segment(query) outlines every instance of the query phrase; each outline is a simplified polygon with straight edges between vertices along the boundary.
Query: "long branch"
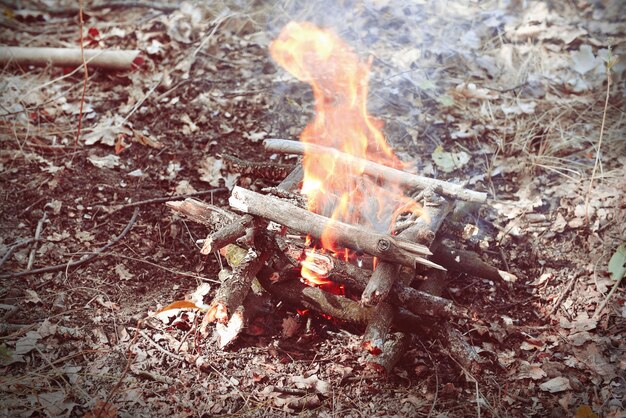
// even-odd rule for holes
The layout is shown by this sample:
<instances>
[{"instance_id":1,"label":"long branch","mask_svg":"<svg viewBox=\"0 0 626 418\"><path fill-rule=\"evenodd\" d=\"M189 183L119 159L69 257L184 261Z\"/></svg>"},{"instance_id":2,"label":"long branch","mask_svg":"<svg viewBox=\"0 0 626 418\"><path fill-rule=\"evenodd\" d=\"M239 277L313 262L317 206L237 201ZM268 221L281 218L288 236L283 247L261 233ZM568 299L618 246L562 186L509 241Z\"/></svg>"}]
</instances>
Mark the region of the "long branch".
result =
<instances>
[{"instance_id":1,"label":"long branch","mask_svg":"<svg viewBox=\"0 0 626 418\"><path fill-rule=\"evenodd\" d=\"M426 177L416 175L352 156L334 149L313 144L306 144L301 142L282 139L266 139L264 143L265 148L270 151L284 153L297 154L312 153L318 155L331 155L339 159L346 164L354 164L355 166L364 167L364 172L372 177L381 178L389 182L403 185L407 187L428 188L433 188L435 192L443 195L461 200L478 202L483 203L487 201L487 194L483 192L479 192L467 189L460 185Z\"/></svg>"},{"instance_id":2,"label":"long branch","mask_svg":"<svg viewBox=\"0 0 626 418\"><path fill-rule=\"evenodd\" d=\"M425 264L432 268L446 269L421 257L431 254L427 247L414 244L404 249L398 244L399 240L393 237L366 230L355 226L332 220L321 215L313 213L281 200L272 196L263 195L235 186L229 200L231 207L237 210L273 221L299 232L309 234L315 238L321 238L322 234L328 229L339 246L362 251L385 260L415 268L416 263Z\"/></svg>"}]
</instances>

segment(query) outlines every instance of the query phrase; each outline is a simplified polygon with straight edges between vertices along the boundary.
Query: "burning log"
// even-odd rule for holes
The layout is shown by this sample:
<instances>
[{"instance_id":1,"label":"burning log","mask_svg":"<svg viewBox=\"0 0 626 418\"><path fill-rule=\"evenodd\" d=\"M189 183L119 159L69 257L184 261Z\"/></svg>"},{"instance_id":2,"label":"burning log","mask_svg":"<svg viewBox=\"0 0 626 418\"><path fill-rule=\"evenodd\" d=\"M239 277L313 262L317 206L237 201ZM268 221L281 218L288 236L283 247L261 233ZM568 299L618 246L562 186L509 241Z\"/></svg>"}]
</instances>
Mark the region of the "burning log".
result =
<instances>
[{"instance_id":1,"label":"burning log","mask_svg":"<svg viewBox=\"0 0 626 418\"><path fill-rule=\"evenodd\" d=\"M366 174L372 177L384 179L387 182L404 185L406 187L414 187L422 189L431 188L436 192L442 195L455 199L483 203L487 201L487 194L483 192L478 192L463 188L463 186L435 179L419 176L403 171L352 156L334 149L310 143L306 143L282 139L266 139L264 143L265 148L270 151L282 153L297 154L303 154L305 153L313 155L330 155L346 164L351 164L355 166L363 167Z\"/></svg>"},{"instance_id":2,"label":"burning log","mask_svg":"<svg viewBox=\"0 0 626 418\"><path fill-rule=\"evenodd\" d=\"M423 257L431 254L427 247L407 242L403 242L392 237L365 230L355 226L332 220L323 216L308 211L274 197L260 194L235 186L229 200L231 207L242 212L258 216L275 222L302 233L307 233L316 238L320 238L325 229L330 230L338 245L358 251L362 251L385 260L414 268L417 263L445 270L440 266L425 259Z\"/></svg>"},{"instance_id":3,"label":"burning log","mask_svg":"<svg viewBox=\"0 0 626 418\"><path fill-rule=\"evenodd\" d=\"M441 318L467 318L467 313L461 309L457 308L450 300L423 292L401 283L395 283L392 287L387 300L392 305L398 307L402 307L415 314L421 316L427 316ZM368 271L359 268L353 265L327 255L319 254L315 254L318 259L326 258L326 263L325 272L319 277L327 278L338 284L344 285L352 291L358 294L362 292L366 287L371 275ZM376 308L380 308L379 304Z\"/></svg>"},{"instance_id":4,"label":"burning log","mask_svg":"<svg viewBox=\"0 0 626 418\"><path fill-rule=\"evenodd\" d=\"M357 324L365 325L370 319L377 308L364 306L353 300L326 292L318 288L308 286L296 280L287 281L274 284L271 279L275 272L265 266L257 275L260 284L271 294L278 299L293 306L302 307L324 314L329 315L339 320ZM395 315L393 325L403 331L413 333L428 333L435 321L424 319L400 307Z\"/></svg>"}]
</instances>

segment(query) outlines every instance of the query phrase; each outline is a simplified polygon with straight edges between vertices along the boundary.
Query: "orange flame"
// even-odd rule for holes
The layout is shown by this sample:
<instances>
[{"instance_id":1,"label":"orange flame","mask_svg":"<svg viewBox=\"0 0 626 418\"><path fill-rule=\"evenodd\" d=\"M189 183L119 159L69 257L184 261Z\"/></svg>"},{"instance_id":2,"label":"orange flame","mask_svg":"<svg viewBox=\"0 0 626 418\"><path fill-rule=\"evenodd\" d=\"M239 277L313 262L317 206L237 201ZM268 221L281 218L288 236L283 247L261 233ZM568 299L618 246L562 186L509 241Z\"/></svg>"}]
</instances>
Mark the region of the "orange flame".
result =
<instances>
[{"instance_id":1,"label":"orange flame","mask_svg":"<svg viewBox=\"0 0 626 418\"><path fill-rule=\"evenodd\" d=\"M350 47L331 31L322 29L310 23L291 22L285 26L278 38L270 44L270 53L275 61L300 80L310 84L314 93L316 117L303 131L299 139L306 144L315 144L333 148L361 159L372 161L396 168L403 168L403 164L395 155L387 143L381 130L382 122L370 116L366 109L369 75L371 60L366 63L362 62ZM380 232L389 231L397 215L408 212L419 213L421 208L417 203L405 197L399 186L395 184L388 184L364 175L364 164L346 163L331 154L320 155L305 152L303 159L304 178L301 192L308 197L309 210L339 221L368 227ZM320 240L323 247L335 253L343 252L336 245L331 231L327 228ZM303 270L303 274L310 276L316 273Z\"/></svg>"}]
</instances>

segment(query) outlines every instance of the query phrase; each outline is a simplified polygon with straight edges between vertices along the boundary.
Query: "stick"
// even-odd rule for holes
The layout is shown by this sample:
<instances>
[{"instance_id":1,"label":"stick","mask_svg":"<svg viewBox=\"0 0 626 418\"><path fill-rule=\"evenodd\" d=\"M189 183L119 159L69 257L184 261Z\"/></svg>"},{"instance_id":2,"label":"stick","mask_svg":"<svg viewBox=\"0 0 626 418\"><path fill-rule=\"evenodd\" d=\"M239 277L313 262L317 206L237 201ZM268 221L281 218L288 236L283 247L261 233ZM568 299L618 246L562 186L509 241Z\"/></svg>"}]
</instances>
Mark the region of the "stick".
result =
<instances>
[{"instance_id":1,"label":"stick","mask_svg":"<svg viewBox=\"0 0 626 418\"><path fill-rule=\"evenodd\" d=\"M364 172L370 176L383 179L389 182L403 185L407 187L415 187L423 189L428 188L432 188L436 192L445 196L462 200L484 203L487 199L487 194L483 192L478 192L467 189L460 185L455 184L435 179L419 176L369 161L358 158L334 149L312 144L306 144L301 142L282 139L265 139L264 144L266 150L283 153L298 154L311 153L317 155L330 155L341 160L345 164L360 166L364 166Z\"/></svg>"},{"instance_id":2,"label":"stick","mask_svg":"<svg viewBox=\"0 0 626 418\"><path fill-rule=\"evenodd\" d=\"M362 304L378 305L378 313L369 324L364 335L363 344L373 354L385 354L383 364L389 357L393 358L392 353L385 353L385 350L395 350L399 348L394 345L385 345L385 339L390 329L393 309L387 299L393 285L399 287L394 296L403 296L409 298L405 293L414 290L409 287L412 277L404 277L400 282L396 283L397 278L401 276L399 266L383 261L374 272L361 297ZM403 238L430 246L437 232L446 216L452 209L453 205L447 199L440 199L439 205L429 210L428 216L423 216L417 219L414 225L401 232L398 236ZM454 306L450 302L438 304L432 302L435 298L425 293L419 295L426 299L425 303L421 303L420 306L438 313L442 313L437 309L443 306L442 312ZM406 306L407 300L401 300Z\"/></svg>"},{"instance_id":3,"label":"stick","mask_svg":"<svg viewBox=\"0 0 626 418\"><path fill-rule=\"evenodd\" d=\"M414 268L416 264L422 262L417 258L431 254L427 247L417 246L410 251L402 248L398 245L398 240L392 237L365 230L361 228L332 220L321 215L315 214L271 196L262 195L239 187L235 187L229 200L231 207L242 212L262 217L288 227L301 233L307 233L319 239L328 227L339 246L362 251L382 259Z\"/></svg>"},{"instance_id":4,"label":"stick","mask_svg":"<svg viewBox=\"0 0 626 418\"><path fill-rule=\"evenodd\" d=\"M203 246L201 250L201 254L205 255L209 254L226 246L226 245L234 243L237 239L245 235L247 229L253 224L253 218L248 215L244 215L244 216L208 235L204 242Z\"/></svg>"},{"instance_id":5,"label":"stick","mask_svg":"<svg viewBox=\"0 0 626 418\"><path fill-rule=\"evenodd\" d=\"M439 245L433 252L432 260L444 266L449 270L468 274L474 276L490 280L497 281L515 282L518 278L511 273L495 268L482 260L479 255L471 251L455 248L451 248L446 245Z\"/></svg>"},{"instance_id":6,"label":"stick","mask_svg":"<svg viewBox=\"0 0 626 418\"><path fill-rule=\"evenodd\" d=\"M228 188L216 188L187 194L168 196L149 199L144 200L130 203L126 204L116 205L111 205L116 207L116 208L107 213L100 216L100 220L101 219L108 217L117 212L126 208L161 203L165 203L173 201L183 200L187 198L202 196L208 194L212 195L219 192L228 192ZM104 208L108 208L112 206L106 206L102 205L100 207Z\"/></svg>"},{"instance_id":7,"label":"stick","mask_svg":"<svg viewBox=\"0 0 626 418\"><path fill-rule=\"evenodd\" d=\"M78 67L83 65L83 61L80 48L54 48L22 47L8 47L4 46L0 48L0 64L5 65L11 63L19 65L30 65L45 66L49 64L65 67ZM96 68L101 68L109 70L126 70L130 69L133 62L138 55L140 51L136 50L108 51L102 50L84 49L85 62L90 66Z\"/></svg>"},{"instance_id":8,"label":"stick","mask_svg":"<svg viewBox=\"0 0 626 418\"><path fill-rule=\"evenodd\" d=\"M280 183L278 187L286 191L291 191L299 189L304 175L304 171L301 163L298 163L289 175Z\"/></svg>"},{"instance_id":9,"label":"stick","mask_svg":"<svg viewBox=\"0 0 626 418\"><path fill-rule=\"evenodd\" d=\"M34 238L34 242L30 251L27 265L26 270L31 270L34 263L37 247L36 243L39 239L42 231L43 225L47 217L47 213L44 212L42 217L37 224Z\"/></svg>"},{"instance_id":10,"label":"stick","mask_svg":"<svg viewBox=\"0 0 626 418\"><path fill-rule=\"evenodd\" d=\"M94 259L121 240L129 233L137 219L139 212L139 208L136 208L129 222L120 235L104 246L86 256L76 261L32 270L0 275L0 279L15 278L36 274L60 271L79 266L88 262Z\"/></svg>"},{"instance_id":11,"label":"stick","mask_svg":"<svg viewBox=\"0 0 626 418\"><path fill-rule=\"evenodd\" d=\"M169 201L165 204L172 210L187 217L193 221L207 226L213 229L219 228L231 223L239 218L240 216L226 209L190 198L188 198L181 202L177 201Z\"/></svg>"},{"instance_id":12,"label":"stick","mask_svg":"<svg viewBox=\"0 0 626 418\"><path fill-rule=\"evenodd\" d=\"M400 360L408 348L411 341L411 336L404 333L395 333L394 338L385 342L384 347L381 354L376 356L369 355L366 361L366 366L374 369L379 373L384 375L389 374Z\"/></svg>"},{"instance_id":13,"label":"stick","mask_svg":"<svg viewBox=\"0 0 626 418\"><path fill-rule=\"evenodd\" d=\"M37 240L34 238L30 238L19 241L18 241L11 245L9 247L5 254L4 254L0 260L0 267L9 259L18 248L25 246L30 244Z\"/></svg>"},{"instance_id":14,"label":"stick","mask_svg":"<svg viewBox=\"0 0 626 418\"><path fill-rule=\"evenodd\" d=\"M204 329L206 324L217 321L223 323L227 323L231 314L241 306L249 291L252 283L257 273L269 256L266 252L259 253L253 249L249 249L241 262L225 280L220 287L215 296L205 317L202 322Z\"/></svg>"},{"instance_id":15,"label":"stick","mask_svg":"<svg viewBox=\"0 0 626 418\"><path fill-rule=\"evenodd\" d=\"M445 199L440 199L438 206L428 208L427 216L423 216L417 219L415 224L400 233L397 237L411 242L415 241L427 247L431 245L436 233L440 227L448 213L452 210L453 204ZM361 298L362 303L369 305L375 305L384 300L387 296L395 280L399 274L399 266L385 262L381 262L374 272Z\"/></svg>"}]
</instances>

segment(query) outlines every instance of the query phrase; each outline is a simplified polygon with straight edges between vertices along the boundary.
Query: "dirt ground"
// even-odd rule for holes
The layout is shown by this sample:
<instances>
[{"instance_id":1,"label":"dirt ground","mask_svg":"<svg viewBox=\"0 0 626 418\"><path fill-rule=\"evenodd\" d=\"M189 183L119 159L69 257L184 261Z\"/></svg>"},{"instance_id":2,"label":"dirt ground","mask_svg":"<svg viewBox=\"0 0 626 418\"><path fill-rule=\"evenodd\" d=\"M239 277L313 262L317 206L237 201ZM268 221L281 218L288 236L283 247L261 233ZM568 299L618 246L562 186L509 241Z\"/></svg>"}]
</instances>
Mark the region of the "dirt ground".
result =
<instances>
[{"instance_id":1,"label":"dirt ground","mask_svg":"<svg viewBox=\"0 0 626 418\"><path fill-rule=\"evenodd\" d=\"M0 416L163 416L527 416L626 417L626 299L622 281L626 244L625 40L624 1L489 2L423 1L262 2L241 0L227 2L141 3L84 3L84 47L141 51L131 70L113 71L91 68L86 80L82 69L3 64L0 94L0 260ZM272 62L267 47L288 21L310 21L335 31L365 60L372 59L368 106L370 113L384 122L384 133L397 155L421 175L453 181L489 194L489 203L455 214L456 221L475 233L455 244L479 253L485 261L518 277L517 282L497 282L451 272L446 296L472 313L472 320L454 325L482 359L479 372L464 369L446 349L440 336L414 336L409 350L390 374L382 377L365 368L359 330L314 315L303 319L294 307L275 301L230 348L222 350L196 332L201 315L184 310L163 321L151 315L165 305L208 287L207 302L219 286L220 255L201 255L197 241L206 237L207 229L175 215L165 205L166 198L186 194L225 207L233 184L257 190L274 183L229 172L222 159L225 154L252 161L295 163L295 159L264 152L263 138L297 138L314 113L312 90ZM0 42L7 46L77 48L81 44L78 2L2 1Z\"/></svg>"}]
</instances>

